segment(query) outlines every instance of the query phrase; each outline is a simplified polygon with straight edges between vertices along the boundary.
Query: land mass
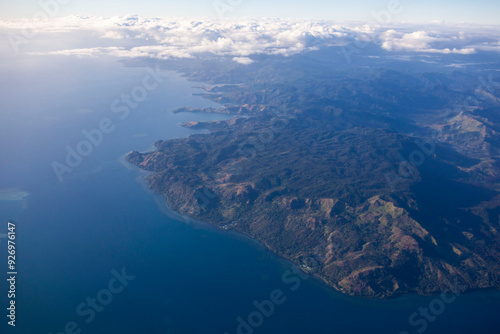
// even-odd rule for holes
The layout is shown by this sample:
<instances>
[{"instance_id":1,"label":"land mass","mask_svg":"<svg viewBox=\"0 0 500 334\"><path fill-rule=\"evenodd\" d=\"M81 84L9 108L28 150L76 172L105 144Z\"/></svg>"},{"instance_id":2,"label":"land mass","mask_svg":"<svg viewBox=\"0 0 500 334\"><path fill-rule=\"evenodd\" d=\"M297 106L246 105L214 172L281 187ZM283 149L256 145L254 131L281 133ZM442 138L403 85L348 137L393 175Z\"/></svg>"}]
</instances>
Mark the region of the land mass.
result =
<instances>
[{"instance_id":1,"label":"land mass","mask_svg":"<svg viewBox=\"0 0 500 334\"><path fill-rule=\"evenodd\" d=\"M298 264L306 271L321 278L331 286L348 294L383 298L408 293L430 294L448 290L452 281L470 289L500 287L500 256L499 131L498 126L499 102L470 83L472 75L456 71L442 72L408 73L388 69L340 71L329 67L320 71L315 61L299 58L277 63L264 61L249 66L220 64L216 74L208 64L169 62L166 66L177 66L191 78L215 84L205 88L205 97L223 104L221 108L178 108L173 112L204 112L230 114L235 117L222 121L182 123L187 128L206 129L211 133L155 143L156 151L146 153L132 152L127 156L128 161L152 173L147 179L149 186L165 197L171 209L222 228L238 231L265 243L270 250ZM484 96L472 105L465 101L477 95Z\"/></svg>"}]
</instances>

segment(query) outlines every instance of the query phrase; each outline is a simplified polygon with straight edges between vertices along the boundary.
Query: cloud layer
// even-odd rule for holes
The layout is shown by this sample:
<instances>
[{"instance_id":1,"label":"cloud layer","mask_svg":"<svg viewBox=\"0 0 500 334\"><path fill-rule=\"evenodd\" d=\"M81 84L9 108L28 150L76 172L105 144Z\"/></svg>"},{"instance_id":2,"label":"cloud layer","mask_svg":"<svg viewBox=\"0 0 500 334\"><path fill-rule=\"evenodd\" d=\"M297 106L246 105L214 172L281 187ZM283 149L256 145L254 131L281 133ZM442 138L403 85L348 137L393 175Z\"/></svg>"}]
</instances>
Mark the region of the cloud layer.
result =
<instances>
[{"instance_id":1,"label":"cloud layer","mask_svg":"<svg viewBox=\"0 0 500 334\"><path fill-rule=\"evenodd\" d=\"M332 45L359 45L367 42L375 44L387 52L402 52L452 54L473 54L479 51L489 51L500 52L500 33L498 27L470 27L446 25L422 26L401 25L390 27L352 23L340 24L324 21L265 19L201 19L147 18L131 15L124 17L84 17L74 16L49 20L45 22L0 21L0 30L4 32L12 43L25 42L42 34L46 38L53 36L85 36L87 42L81 47L74 47L75 43L71 43L72 47L55 50L34 51L34 53L85 56L110 55L119 57L184 58L193 58L207 53L224 56L229 56L235 61L242 64L251 64L254 60L250 57L261 54L290 56L294 54Z\"/></svg>"}]
</instances>

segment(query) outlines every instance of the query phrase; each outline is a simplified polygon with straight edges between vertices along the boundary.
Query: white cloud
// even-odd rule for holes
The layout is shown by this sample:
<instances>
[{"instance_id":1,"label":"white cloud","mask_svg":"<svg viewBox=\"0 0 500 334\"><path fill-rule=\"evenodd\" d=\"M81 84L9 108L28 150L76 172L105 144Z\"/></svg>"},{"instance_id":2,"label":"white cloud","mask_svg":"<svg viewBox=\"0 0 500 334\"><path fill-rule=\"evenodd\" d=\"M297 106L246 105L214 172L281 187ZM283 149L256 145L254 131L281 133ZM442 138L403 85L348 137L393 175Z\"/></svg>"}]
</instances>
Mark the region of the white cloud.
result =
<instances>
[{"instance_id":1,"label":"white cloud","mask_svg":"<svg viewBox=\"0 0 500 334\"><path fill-rule=\"evenodd\" d=\"M86 32L102 39L119 40L127 40L132 46L127 47L119 46L112 48L88 48L87 53L119 55L125 57L144 56L158 58L181 57L181 58L192 57L198 54L208 53L240 57L244 62L249 63L243 57L258 54L276 54L288 56L297 53L316 49L318 45L335 42L340 43L350 29L337 26L333 26L322 23L294 20L262 19L217 20L213 19L199 20L179 19L142 18L135 16L117 18L85 17L86 18L72 16L65 19L56 19L51 24L41 25L37 28L40 32L48 33L53 32ZM19 22L0 22L0 28L19 29L23 28ZM86 51L78 49L51 52L51 54L73 54L82 55Z\"/></svg>"},{"instance_id":2,"label":"white cloud","mask_svg":"<svg viewBox=\"0 0 500 334\"><path fill-rule=\"evenodd\" d=\"M234 57L232 60L241 64L248 65L254 63L254 60L250 59L252 58L244 57Z\"/></svg>"},{"instance_id":3,"label":"white cloud","mask_svg":"<svg viewBox=\"0 0 500 334\"><path fill-rule=\"evenodd\" d=\"M500 52L500 41L496 42L487 42L477 45L475 45L475 49L476 48L479 50L485 51Z\"/></svg>"},{"instance_id":4,"label":"white cloud","mask_svg":"<svg viewBox=\"0 0 500 334\"><path fill-rule=\"evenodd\" d=\"M433 47L433 45L454 41L457 37L453 36L441 37L432 36L425 31L417 31L409 33L402 33L391 29L381 34L380 37L382 41L382 48L388 51L411 51L431 53L452 54L473 54L477 51L473 48L453 48L445 47L441 48ZM463 40L463 33L460 35Z\"/></svg>"},{"instance_id":5,"label":"white cloud","mask_svg":"<svg viewBox=\"0 0 500 334\"><path fill-rule=\"evenodd\" d=\"M41 50L33 53L48 54L86 56L110 55L120 57L147 57L165 59L173 57L180 58L192 58L207 53L231 57L234 61L244 64L249 64L254 61L249 56L261 54L287 56L328 46L337 45L376 43L384 50L394 52L454 54L472 54L480 50L500 52L500 29L456 26L443 24L422 26L415 26L396 24L391 28L361 24L341 24L325 21L237 18L219 20L215 19L151 18L130 15L122 17L88 17L74 16L50 19L46 22L0 21L0 30L22 34L27 24L31 24L30 33L43 34L46 39L53 34L58 34L58 40L62 36L71 41L70 46L61 50ZM79 42L83 38L86 42Z\"/></svg>"}]
</instances>

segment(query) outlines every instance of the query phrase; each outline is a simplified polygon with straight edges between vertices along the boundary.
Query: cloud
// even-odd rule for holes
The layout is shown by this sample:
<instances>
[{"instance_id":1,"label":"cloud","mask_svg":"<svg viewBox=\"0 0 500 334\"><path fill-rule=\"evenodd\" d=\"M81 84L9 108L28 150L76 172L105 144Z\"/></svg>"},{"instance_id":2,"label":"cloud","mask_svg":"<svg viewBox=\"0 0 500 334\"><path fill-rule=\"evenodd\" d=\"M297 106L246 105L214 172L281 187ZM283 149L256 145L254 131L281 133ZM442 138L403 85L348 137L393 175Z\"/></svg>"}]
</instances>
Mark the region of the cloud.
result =
<instances>
[{"instance_id":1,"label":"cloud","mask_svg":"<svg viewBox=\"0 0 500 334\"><path fill-rule=\"evenodd\" d=\"M409 33L404 33L398 32L392 29L381 34L380 37L382 41L382 48L388 51L410 51L431 53L452 54L473 54L477 51L473 48L459 48L455 47L451 48L447 47L438 48L432 46L438 44L442 45L445 42L455 41L453 37L438 37L432 36L425 31L417 31ZM464 35L459 35L462 40Z\"/></svg>"},{"instance_id":2,"label":"cloud","mask_svg":"<svg viewBox=\"0 0 500 334\"><path fill-rule=\"evenodd\" d=\"M477 49L483 51L500 52L500 41L496 41L498 42L486 42L475 46Z\"/></svg>"},{"instance_id":3,"label":"cloud","mask_svg":"<svg viewBox=\"0 0 500 334\"><path fill-rule=\"evenodd\" d=\"M208 19L202 20L180 19L142 18L135 16L117 18L81 17L72 16L65 19L56 19L50 24L37 26L39 33L85 33L101 39L108 39L110 44L116 41L129 46L98 47L90 48L86 51L79 48L74 50L59 50L48 53L55 54L82 55L86 53L96 55L104 54L119 55L123 57L143 56L163 59L173 57L187 58L206 53L236 57L242 62L250 62L245 57L258 54L279 55L287 56L314 49L326 43L342 43L350 28L339 27L322 23L296 20L255 19L222 20ZM0 23L0 28L22 29L20 22Z\"/></svg>"},{"instance_id":4,"label":"cloud","mask_svg":"<svg viewBox=\"0 0 500 334\"><path fill-rule=\"evenodd\" d=\"M248 65L254 63L254 60L250 59L252 58L244 57L234 57L232 60L241 64Z\"/></svg>"},{"instance_id":5,"label":"cloud","mask_svg":"<svg viewBox=\"0 0 500 334\"><path fill-rule=\"evenodd\" d=\"M354 23L339 24L334 22L291 19L263 19L245 18L219 19L152 18L130 15L121 17L93 17L73 16L36 22L16 21L0 21L0 30L21 35L29 23L32 35L41 34L48 40L50 36L58 40L57 47L63 45L63 40L69 40L68 47L57 50L39 50L32 53L81 56L91 56L108 55L124 58L145 57L162 59L175 58L191 58L209 54L226 56L241 64L249 64L254 61L250 56L257 55L278 55L287 56L331 46L375 44L385 51L393 52L470 55L480 51L500 52L500 33L498 27L469 27L440 24L422 26L414 25L395 24L391 27Z\"/></svg>"}]
</instances>

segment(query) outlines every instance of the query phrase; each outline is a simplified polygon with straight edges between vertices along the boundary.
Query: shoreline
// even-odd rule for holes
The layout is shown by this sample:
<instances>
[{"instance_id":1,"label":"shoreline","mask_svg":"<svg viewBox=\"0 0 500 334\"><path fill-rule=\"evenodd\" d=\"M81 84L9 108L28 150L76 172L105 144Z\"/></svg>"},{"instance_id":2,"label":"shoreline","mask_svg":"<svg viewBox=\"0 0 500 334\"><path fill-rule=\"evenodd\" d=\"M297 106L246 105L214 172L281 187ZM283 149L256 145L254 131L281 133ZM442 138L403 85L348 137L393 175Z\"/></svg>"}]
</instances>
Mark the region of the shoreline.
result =
<instances>
[{"instance_id":1,"label":"shoreline","mask_svg":"<svg viewBox=\"0 0 500 334\"><path fill-rule=\"evenodd\" d=\"M302 272L320 282L322 286L328 289L342 294L347 296L358 297L365 299L389 300L411 295L426 297L438 295L448 290L441 290L431 293L426 293L414 292L408 293L402 292L389 294L373 295L365 295L346 292L346 290L334 283L328 280L325 276L313 273L304 269L300 263L277 252L272 249L269 244L262 240L257 239L246 233L235 228L225 229L214 223L199 220L180 213L170 207L168 197L161 193L153 190L143 182L149 190L163 199L162 204L159 203L160 207L164 207L166 210L161 210L168 216L177 220L191 223L202 224L203 227L209 226L221 232L231 232L239 237L244 237L245 240L250 240L279 258L296 267ZM182 109L183 112L195 114L209 113L204 109L214 109L210 107L202 108L179 107L168 111L173 112L178 109ZM166 71L173 71L179 74L188 81L202 83L210 87L210 83L205 82L190 77L188 73L184 73L176 70L166 69ZM468 288L462 293L467 293L477 291L494 290L498 291L500 288L490 287L484 288ZM209 101L214 102L207 95L201 94L196 94ZM241 115L234 113L218 113L222 115L231 115L236 117ZM197 85L196 89L206 89ZM142 168L136 166L137 170ZM223 84L227 86L232 84ZM224 105L221 105L224 109Z\"/></svg>"},{"instance_id":2,"label":"shoreline","mask_svg":"<svg viewBox=\"0 0 500 334\"><path fill-rule=\"evenodd\" d=\"M304 270L300 264L278 252L273 251L269 244L262 240L257 239L246 233L235 228L229 229L225 229L213 223L197 219L181 213L171 208L167 197L149 187L145 178L153 173L142 169L125 160L125 158L128 153L120 157L120 161L127 169L136 171L137 175L136 180L146 192L152 196L159 210L168 217L177 221L191 226L214 231L223 235L228 235L238 240L243 241L268 253L275 257L281 262L290 265L299 270L309 278L312 278L316 284L320 286L330 294L340 295L365 300L372 300L385 301L396 300L401 298L414 296L421 297L437 297L443 293L447 293L450 290L443 290L432 293L397 293L392 295L374 296L354 294L350 294L340 287L330 281L324 276L309 272ZM478 292L496 291L500 294L500 288L489 287L487 288L468 288L460 292L460 295L469 295Z\"/></svg>"}]
</instances>

